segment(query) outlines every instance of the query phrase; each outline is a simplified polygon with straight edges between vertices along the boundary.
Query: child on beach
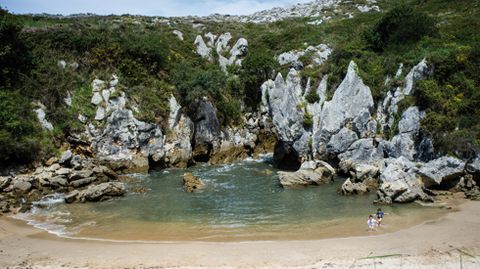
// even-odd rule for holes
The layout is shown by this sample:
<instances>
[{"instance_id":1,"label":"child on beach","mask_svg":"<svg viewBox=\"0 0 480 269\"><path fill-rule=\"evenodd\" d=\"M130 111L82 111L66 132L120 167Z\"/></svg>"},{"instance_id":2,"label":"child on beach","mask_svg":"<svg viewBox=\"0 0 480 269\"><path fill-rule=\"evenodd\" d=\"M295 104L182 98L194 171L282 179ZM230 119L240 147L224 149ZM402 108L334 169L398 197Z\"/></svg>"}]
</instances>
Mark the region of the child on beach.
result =
<instances>
[{"instance_id":1,"label":"child on beach","mask_svg":"<svg viewBox=\"0 0 480 269\"><path fill-rule=\"evenodd\" d=\"M368 231L374 231L375 225L377 225L377 219L376 221L373 217L373 215L369 215L369 217L367 221L368 227Z\"/></svg>"},{"instance_id":2,"label":"child on beach","mask_svg":"<svg viewBox=\"0 0 480 269\"><path fill-rule=\"evenodd\" d=\"M376 214L376 215L378 226L380 226L385 214L381 209L382 208L378 208Z\"/></svg>"}]
</instances>

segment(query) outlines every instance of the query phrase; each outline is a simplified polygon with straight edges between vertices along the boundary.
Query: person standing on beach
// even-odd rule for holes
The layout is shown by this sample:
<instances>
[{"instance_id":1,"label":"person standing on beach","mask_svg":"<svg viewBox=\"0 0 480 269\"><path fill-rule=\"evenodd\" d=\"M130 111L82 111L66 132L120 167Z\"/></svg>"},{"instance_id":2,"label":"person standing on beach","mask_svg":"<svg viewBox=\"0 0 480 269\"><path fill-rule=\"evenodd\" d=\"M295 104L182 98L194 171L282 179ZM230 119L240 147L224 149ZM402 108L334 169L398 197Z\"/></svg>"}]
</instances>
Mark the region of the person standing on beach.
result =
<instances>
[{"instance_id":1,"label":"person standing on beach","mask_svg":"<svg viewBox=\"0 0 480 269\"><path fill-rule=\"evenodd\" d=\"M367 221L368 227L368 231L375 231L375 228L374 230L376 223L377 225L377 219L376 221L373 217L373 215L369 215L369 217Z\"/></svg>"},{"instance_id":2,"label":"person standing on beach","mask_svg":"<svg viewBox=\"0 0 480 269\"><path fill-rule=\"evenodd\" d=\"M376 215L378 226L380 226L385 214L381 209L382 208L378 208L376 214Z\"/></svg>"}]
</instances>

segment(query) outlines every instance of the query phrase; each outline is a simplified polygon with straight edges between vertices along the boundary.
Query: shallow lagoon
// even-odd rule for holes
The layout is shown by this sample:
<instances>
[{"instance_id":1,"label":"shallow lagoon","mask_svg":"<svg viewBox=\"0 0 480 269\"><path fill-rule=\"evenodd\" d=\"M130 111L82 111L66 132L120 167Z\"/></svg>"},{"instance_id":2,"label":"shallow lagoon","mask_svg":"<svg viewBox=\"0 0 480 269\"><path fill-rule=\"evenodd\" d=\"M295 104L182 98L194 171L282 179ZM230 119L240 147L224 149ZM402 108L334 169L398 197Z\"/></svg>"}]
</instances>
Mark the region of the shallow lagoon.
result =
<instances>
[{"instance_id":1,"label":"shallow lagoon","mask_svg":"<svg viewBox=\"0 0 480 269\"><path fill-rule=\"evenodd\" d=\"M353 236L370 234L366 231L366 220L369 214L373 214L377 208L373 204L374 194L355 196L341 196L337 192L345 178L337 178L334 184L298 189L283 189L279 184L275 168L267 161L248 160L240 163L216 166L200 165L186 169L168 169L147 174L138 174L130 175L135 179L128 183L129 193L124 197L101 203L71 204L64 204L60 196L55 199L51 199L36 207L31 213L19 216L35 226L65 237L118 240L153 241L239 241L262 240L298 240ZM382 206L387 213L384 226L378 228L377 233L389 232L414 225L439 216L446 210L421 207L417 204ZM187 170L205 181L205 188L195 193L183 192L182 177ZM142 193L134 191L145 187L148 192Z\"/></svg>"}]
</instances>

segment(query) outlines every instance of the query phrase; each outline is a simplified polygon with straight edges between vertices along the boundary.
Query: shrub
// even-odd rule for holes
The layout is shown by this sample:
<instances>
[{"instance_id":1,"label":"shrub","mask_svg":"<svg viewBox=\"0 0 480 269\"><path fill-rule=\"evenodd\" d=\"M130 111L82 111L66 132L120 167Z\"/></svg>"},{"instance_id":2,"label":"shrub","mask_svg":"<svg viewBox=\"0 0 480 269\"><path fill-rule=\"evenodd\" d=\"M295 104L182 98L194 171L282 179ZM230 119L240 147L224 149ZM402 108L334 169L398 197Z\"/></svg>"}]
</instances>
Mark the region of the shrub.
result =
<instances>
[{"instance_id":1,"label":"shrub","mask_svg":"<svg viewBox=\"0 0 480 269\"><path fill-rule=\"evenodd\" d=\"M303 116L303 121L302 123L304 128L309 129L313 127L313 123L314 124L312 115L309 114L306 110Z\"/></svg>"},{"instance_id":2,"label":"shrub","mask_svg":"<svg viewBox=\"0 0 480 269\"><path fill-rule=\"evenodd\" d=\"M271 77L274 71L278 67L278 63L275 60L272 53L264 49L252 49L242 64L242 69L240 73L240 78L243 85L245 94L244 99L246 105L255 110L261 100L261 85Z\"/></svg>"},{"instance_id":3,"label":"shrub","mask_svg":"<svg viewBox=\"0 0 480 269\"><path fill-rule=\"evenodd\" d=\"M30 55L23 41L19 37L21 29L17 22L15 17L11 15L6 11L0 8L0 87L4 86L9 87L15 86L18 82L21 73L27 72L31 62Z\"/></svg>"},{"instance_id":4,"label":"shrub","mask_svg":"<svg viewBox=\"0 0 480 269\"><path fill-rule=\"evenodd\" d=\"M417 11L412 7L408 5L402 5L392 9L388 12L370 29L364 32L364 39L372 50L377 51L382 51L390 45L401 45L416 42L425 36L434 34L436 30L434 20L425 13Z\"/></svg>"},{"instance_id":5,"label":"shrub","mask_svg":"<svg viewBox=\"0 0 480 269\"><path fill-rule=\"evenodd\" d=\"M28 99L18 92L8 92L3 89L0 89L0 163L4 165L14 162L21 163L28 163L35 159L39 149L37 142L40 135L38 126L34 125L35 117Z\"/></svg>"},{"instance_id":6,"label":"shrub","mask_svg":"<svg viewBox=\"0 0 480 269\"><path fill-rule=\"evenodd\" d=\"M310 89L305 97L306 101L311 104L315 103L319 101L320 101L320 97L316 91L312 89Z\"/></svg>"}]
</instances>

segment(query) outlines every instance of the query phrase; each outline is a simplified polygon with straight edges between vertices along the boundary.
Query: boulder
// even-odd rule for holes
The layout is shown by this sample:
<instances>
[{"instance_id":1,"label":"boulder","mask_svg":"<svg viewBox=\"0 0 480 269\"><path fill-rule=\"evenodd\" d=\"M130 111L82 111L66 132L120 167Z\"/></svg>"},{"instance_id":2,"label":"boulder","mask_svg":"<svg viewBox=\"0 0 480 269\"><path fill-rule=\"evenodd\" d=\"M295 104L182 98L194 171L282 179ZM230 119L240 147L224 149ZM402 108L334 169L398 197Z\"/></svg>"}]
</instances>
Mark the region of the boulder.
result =
<instances>
[{"instance_id":1,"label":"boulder","mask_svg":"<svg viewBox=\"0 0 480 269\"><path fill-rule=\"evenodd\" d=\"M351 171L350 169L350 173L353 178L353 182L362 182L368 179L370 179L377 178L379 174L380 170L377 166L370 165L362 163L358 164L353 164Z\"/></svg>"},{"instance_id":2,"label":"boulder","mask_svg":"<svg viewBox=\"0 0 480 269\"><path fill-rule=\"evenodd\" d=\"M311 161L305 162L301 165L300 169L294 172L286 172L282 171L278 172L280 183L284 188L289 188L304 187L310 185L319 185L328 183L332 182L336 174L334 168L324 161L317 161Z\"/></svg>"},{"instance_id":3,"label":"boulder","mask_svg":"<svg viewBox=\"0 0 480 269\"><path fill-rule=\"evenodd\" d=\"M466 170L467 172L473 175L474 180L476 181L477 185L480 185L480 155L477 155L476 157L468 162L467 161Z\"/></svg>"},{"instance_id":4,"label":"boulder","mask_svg":"<svg viewBox=\"0 0 480 269\"><path fill-rule=\"evenodd\" d=\"M190 193L195 191L204 187L205 184L197 177L195 176L191 173L185 173L183 176L183 181L184 189L185 191Z\"/></svg>"},{"instance_id":5,"label":"boulder","mask_svg":"<svg viewBox=\"0 0 480 269\"><path fill-rule=\"evenodd\" d=\"M53 172L61 168L61 166L57 163L55 163L45 169L46 171Z\"/></svg>"},{"instance_id":6,"label":"boulder","mask_svg":"<svg viewBox=\"0 0 480 269\"><path fill-rule=\"evenodd\" d=\"M106 115L106 113L105 108L100 106L100 107L97 108L95 116L95 120L99 121L103 121L105 119Z\"/></svg>"},{"instance_id":7,"label":"boulder","mask_svg":"<svg viewBox=\"0 0 480 269\"><path fill-rule=\"evenodd\" d=\"M0 191L1 191L7 188L10 184L12 180L12 178L8 176L6 177L0 177Z\"/></svg>"},{"instance_id":8,"label":"boulder","mask_svg":"<svg viewBox=\"0 0 480 269\"><path fill-rule=\"evenodd\" d=\"M460 179L460 178L465 172L465 162L453 157L449 157L445 156L431 161L423 165L419 172L425 185L425 187L430 188L430 187L437 188L448 189L456 185Z\"/></svg>"},{"instance_id":9,"label":"boulder","mask_svg":"<svg viewBox=\"0 0 480 269\"><path fill-rule=\"evenodd\" d=\"M362 182L353 183L349 177L342 185L340 190L341 194L346 195L350 195L363 194L369 192L369 190L366 184Z\"/></svg>"},{"instance_id":10,"label":"boulder","mask_svg":"<svg viewBox=\"0 0 480 269\"><path fill-rule=\"evenodd\" d=\"M71 169L67 168L61 168L57 170L54 173L57 175L67 176L68 175L71 173Z\"/></svg>"},{"instance_id":11,"label":"boulder","mask_svg":"<svg viewBox=\"0 0 480 269\"><path fill-rule=\"evenodd\" d=\"M45 171L42 170L41 172L37 173L36 173L32 176L39 182L41 186L48 186L50 185L50 181L49 181L53 176L53 172Z\"/></svg>"},{"instance_id":12,"label":"boulder","mask_svg":"<svg viewBox=\"0 0 480 269\"><path fill-rule=\"evenodd\" d=\"M431 197L423 192L423 183L417 174L418 170L417 165L404 157L401 157L396 159L390 159L386 160L386 167L380 177L381 184L377 193L378 198L375 202L380 203L384 203L388 204L393 202L402 203L411 202L418 199L425 201L431 201Z\"/></svg>"},{"instance_id":13,"label":"boulder","mask_svg":"<svg viewBox=\"0 0 480 269\"><path fill-rule=\"evenodd\" d=\"M71 193L65 194L64 199L66 203L72 203L78 200L79 194L81 193L77 190L72 190L74 191L69 192Z\"/></svg>"},{"instance_id":14,"label":"boulder","mask_svg":"<svg viewBox=\"0 0 480 269\"><path fill-rule=\"evenodd\" d=\"M64 176L58 175L60 176L51 177L53 178L48 179L49 183L49 185L56 188L61 187L67 186L68 184L68 182Z\"/></svg>"},{"instance_id":15,"label":"boulder","mask_svg":"<svg viewBox=\"0 0 480 269\"><path fill-rule=\"evenodd\" d=\"M80 193L80 199L83 201L98 201L103 200L107 198L118 196L123 196L126 192L126 188L124 183L120 182L108 182L89 186L88 188Z\"/></svg>"},{"instance_id":16,"label":"boulder","mask_svg":"<svg viewBox=\"0 0 480 269\"><path fill-rule=\"evenodd\" d=\"M85 177L87 178L83 178L71 181L70 184L72 187L77 188L87 185L95 181L96 181L97 178L95 177Z\"/></svg>"},{"instance_id":17,"label":"boulder","mask_svg":"<svg viewBox=\"0 0 480 269\"><path fill-rule=\"evenodd\" d=\"M116 173L111 169L107 167L102 165L97 165L99 166L95 166L92 171L97 177L101 177L103 175L107 176L108 178L112 180L116 180L118 178L118 174Z\"/></svg>"},{"instance_id":18,"label":"boulder","mask_svg":"<svg viewBox=\"0 0 480 269\"><path fill-rule=\"evenodd\" d=\"M13 190L16 191L23 193L26 193L31 190L33 186L32 185L30 182L19 179L15 179L13 182Z\"/></svg>"},{"instance_id":19,"label":"boulder","mask_svg":"<svg viewBox=\"0 0 480 269\"><path fill-rule=\"evenodd\" d=\"M93 171L89 170L82 170L78 171L74 171L68 178L69 181L74 181L80 179L87 178L93 175Z\"/></svg>"},{"instance_id":20,"label":"boulder","mask_svg":"<svg viewBox=\"0 0 480 269\"><path fill-rule=\"evenodd\" d=\"M96 106L100 105L103 101L102 95L99 92L95 92L92 97L91 99L91 103Z\"/></svg>"},{"instance_id":21,"label":"boulder","mask_svg":"<svg viewBox=\"0 0 480 269\"><path fill-rule=\"evenodd\" d=\"M58 158L54 157L49 158L45 163L45 166L50 166L59 161Z\"/></svg>"}]
</instances>

